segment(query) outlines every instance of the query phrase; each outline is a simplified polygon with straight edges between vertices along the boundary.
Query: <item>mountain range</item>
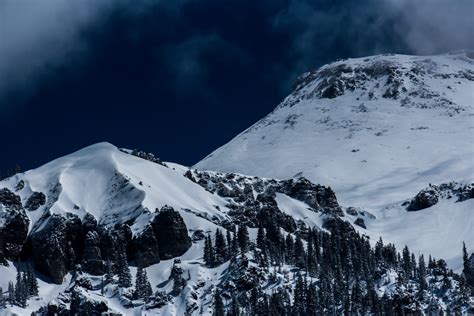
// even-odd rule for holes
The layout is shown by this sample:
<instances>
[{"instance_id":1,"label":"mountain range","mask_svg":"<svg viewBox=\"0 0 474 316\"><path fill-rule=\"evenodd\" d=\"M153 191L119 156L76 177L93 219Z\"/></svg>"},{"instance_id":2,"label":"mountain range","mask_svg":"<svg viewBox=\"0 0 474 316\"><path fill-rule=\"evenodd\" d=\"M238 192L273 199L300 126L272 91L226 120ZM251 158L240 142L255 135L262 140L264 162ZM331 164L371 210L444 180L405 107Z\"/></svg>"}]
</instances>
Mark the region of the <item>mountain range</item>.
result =
<instances>
[{"instance_id":1,"label":"mountain range","mask_svg":"<svg viewBox=\"0 0 474 316\"><path fill-rule=\"evenodd\" d=\"M6 178L0 184L0 314L65 315L270 315L469 313L473 311L474 263L473 247L474 233L474 119L474 52L463 51L435 56L382 55L338 61L299 76L291 94L268 115L190 168L161 160L153 154L102 143L93 145L29 171Z\"/></svg>"}]
</instances>

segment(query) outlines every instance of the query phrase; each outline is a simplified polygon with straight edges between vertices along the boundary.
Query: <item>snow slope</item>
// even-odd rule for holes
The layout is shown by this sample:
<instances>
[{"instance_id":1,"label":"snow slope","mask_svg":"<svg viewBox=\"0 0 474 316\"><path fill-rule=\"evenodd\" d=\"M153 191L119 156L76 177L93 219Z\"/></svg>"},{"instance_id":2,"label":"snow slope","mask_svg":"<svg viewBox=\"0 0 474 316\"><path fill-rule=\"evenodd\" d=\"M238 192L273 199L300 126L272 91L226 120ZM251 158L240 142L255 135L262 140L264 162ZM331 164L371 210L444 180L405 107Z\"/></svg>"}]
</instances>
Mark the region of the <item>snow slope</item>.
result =
<instances>
[{"instance_id":1,"label":"snow slope","mask_svg":"<svg viewBox=\"0 0 474 316\"><path fill-rule=\"evenodd\" d=\"M25 187L18 192L24 204L33 191L46 192L48 203L38 210L27 212L30 222L30 230L40 229L38 220L46 213L59 214L72 211L82 219L86 213L92 214L99 223L111 227L118 223L133 222L131 228L134 233L140 232L150 220L153 212L165 205L171 206L180 212L188 228L192 230L214 228L209 222L196 214L205 214L202 216L222 220L226 219L226 201L221 198L206 191L200 186L183 177L182 171L172 167L167 167L134 156L122 151L108 143L99 143L53 161L41 167L8 179L0 183L0 187L5 187L15 192L15 187L20 180L24 181Z\"/></svg>"},{"instance_id":2,"label":"snow slope","mask_svg":"<svg viewBox=\"0 0 474 316\"><path fill-rule=\"evenodd\" d=\"M455 203L450 201L416 213L408 213L400 204L413 196L430 183L434 184L453 181L470 184L474 178L474 52L465 51L437 56L383 55L338 61L301 76L293 92L271 113L195 165L196 168L277 178L289 178L299 174L317 183L331 186L342 205L359 207L376 215L366 231L375 237L379 236L400 246L406 244L426 253L446 257L452 263L457 261L462 241L474 241L472 203Z\"/></svg>"},{"instance_id":3,"label":"snow slope","mask_svg":"<svg viewBox=\"0 0 474 316\"><path fill-rule=\"evenodd\" d=\"M431 182L436 183L459 179L472 180L474 173L474 119L474 54L460 53L449 55L423 57L399 55L386 55L340 61L323 67L315 73L305 74L301 80L306 80L270 114L195 165L196 168L285 179L300 174L315 182L331 186L337 193L340 200L346 204L368 207L383 205L387 202L406 198ZM391 86L388 82L388 75L383 74L374 78L362 78L352 91L348 89L335 98L324 98L320 96L320 83L333 76L357 80L357 71L363 68L376 69L381 63L400 71L401 80L400 95L395 98L382 97ZM327 75L324 70L336 69L342 65L350 66L351 72ZM414 75L410 69L419 69ZM417 81L410 79L412 74Z\"/></svg>"}]
</instances>

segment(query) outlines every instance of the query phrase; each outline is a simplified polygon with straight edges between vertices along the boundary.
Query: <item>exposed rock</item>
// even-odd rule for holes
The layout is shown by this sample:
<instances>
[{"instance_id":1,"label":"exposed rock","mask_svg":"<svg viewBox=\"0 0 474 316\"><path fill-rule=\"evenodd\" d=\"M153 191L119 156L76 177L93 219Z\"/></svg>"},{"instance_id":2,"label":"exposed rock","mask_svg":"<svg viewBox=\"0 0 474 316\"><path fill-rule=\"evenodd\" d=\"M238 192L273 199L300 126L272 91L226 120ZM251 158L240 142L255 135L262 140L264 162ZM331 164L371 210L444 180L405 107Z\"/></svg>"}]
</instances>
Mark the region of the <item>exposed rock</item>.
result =
<instances>
[{"instance_id":1,"label":"exposed rock","mask_svg":"<svg viewBox=\"0 0 474 316\"><path fill-rule=\"evenodd\" d=\"M16 184L15 189L16 192L20 191L24 188L25 184L24 180L21 180Z\"/></svg>"},{"instance_id":2,"label":"exposed rock","mask_svg":"<svg viewBox=\"0 0 474 316\"><path fill-rule=\"evenodd\" d=\"M173 258L184 254L191 246L191 239L188 235L187 228L180 214L171 207L165 205L154 218L151 225L158 241L159 255L160 259L164 260Z\"/></svg>"},{"instance_id":3,"label":"exposed rock","mask_svg":"<svg viewBox=\"0 0 474 316\"><path fill-rule=\"evenodd\" d=\"M25 204L25 208L30 211L34 211L38 209L38 208L46 203L46 196L41 192L33 192L33 193L28 199Z\"/></svg>"},{"instance_id":4,"label":"exposed rock","mask_svg":"<svg viewBox=\"0 0 474 316\"><path fill-rule=\"evenodd\" d=\"M440 195L439 188L436 186L429 186L418 193L410 202L410 203L406 209L408 211L416 211L424 209L432 206L438 203Z\"/></svg>"},{"instance_id":5,"label":"exposed rock","mask_svg":"<svg viewBox=\"0 0 474 316\"><path fill-rule=\"evenodd\" d=\"M0 227L0 262L6 263L4 259L13 260L11 261L18 260L20 253L27 238L29 224L29 220L24 209L23 208L19 197L9 190L5 188L0 191L0 221L2 224Z\"/></svg>"},{"instance_id":6,"label":"exposed rock","mask_svg":"<svg viewBox=\"0 0 474 316\"><path fill-rule=\"evenodd\" d=\"M346 213L353 216L357 216L358 214L357 210L355 209L357 208L351 207L347 207L346 209Z\"/></svg>"},{"instance_id":7,"label":"exposed rock","mask_svg":"<svg viewBox=\"0 0 474 316\"><path fill-rule=\"evenodd\" d=\"M197 230L193 232L192 236L192 240L193 242L201 240L204 240L206 236L203 230Z\"/></svg>"},{"instance_id":8,"label":"exposed rock","mask_svg":"<svg viewBox=\"0 0 474 316\"><path fill-rule=\"evenodd\" d=\"M160 256L158 242L152 227L148 225L141 233L133 238L132 243L132 250L138 267L147 267L153 264L160 262Z\"/></svg>"},{"instance_id":9,"label":"exposed rock","mask_svg":"<svg viewBox=\"0 0 474 316\"><path fill-rule=\"evenodd\" d=\"M462 202L467 200L469 199L473 199L474 197L474 183L470 183L472 184L468 184L459 189L459 191L457 195L458 197L458 202Z\"/></svg>"},{"instance_id":10,"label":"exposed rock","mask_svg":"<svg viewBox=\"0 0 474 316\"><path fill-rule=\"evenodd\" d=\"M79 232L80 230L80 220L74 214L68 214L68 218L53 213L42 225L39 230L34 232L30 235L31 247L35 266L37 270L50 277L53 282L57 284L61 284L64 277L75 262L76 256L73 245L77 240L78 234L77 221L79 221Z\"/></svg>"},{"instance_id":11,"label":"exposed rock","mask_svg":"<svg viewBox=\"0 0 474 316\"><path fill-rule=\"evenodd\" d=\"M359 217L355 220L354 224L359 226L365 229L366 229L366 227L364 219L363 219Z\"/></svg>"}]
</instances>

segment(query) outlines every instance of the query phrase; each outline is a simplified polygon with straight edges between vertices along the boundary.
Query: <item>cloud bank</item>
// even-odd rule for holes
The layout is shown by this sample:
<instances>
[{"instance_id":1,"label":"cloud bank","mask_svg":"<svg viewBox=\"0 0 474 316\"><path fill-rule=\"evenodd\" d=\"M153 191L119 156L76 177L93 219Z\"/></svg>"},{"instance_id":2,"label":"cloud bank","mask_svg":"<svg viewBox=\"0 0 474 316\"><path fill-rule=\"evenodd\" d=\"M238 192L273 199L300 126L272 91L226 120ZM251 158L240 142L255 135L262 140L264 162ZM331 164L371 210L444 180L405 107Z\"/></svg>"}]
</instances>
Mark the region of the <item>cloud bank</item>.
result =
<instances>
[{"instance_id":1,"label":"cloud bank","mask_svg":"<svg viewBox=\"0 0 474 316\"><path fill-rule=\"evenodd\" d=\"M340 57L352 57L371 54L392 52L422 54L435 54L463 48L474 49L474 22L474 1L468 0L368 0L352 1L328 0L312 1L306 0L264 1L245 6L233 1L226 2L224 6L219 6L213 1L202 0L199 4L191 0L170 1L92 0L71 1L65 0L2 0L0 4L0 96L15 92L25 93L32 90L37 82L63 63L80 63L85 61L90 50L95 48L81 36L85 28L99 28L113 10L120 10L138 18L156 4L173 12L175 27L180 27L182 23L192 30L185 36L169 43L164 43L162 50L166 51L163 59L176 73L176 82L180 88L192 87L194 83L202 85L202 79L208 72L205 56L207 52L224 45L226 50L241 56L251 56L256 53L242 39L220 34L223 22L219 19L225 6L236 9L232 14L244 16L259 11L258 17L264 20L272 31L290 38L280 59L272 59L274 75L279 76L283 86L287 87L297 74ZM188 7L209 7L208 18L221 21L213 28L201 30L185 20L190 17Z\"/></svg>"}]
</instances>

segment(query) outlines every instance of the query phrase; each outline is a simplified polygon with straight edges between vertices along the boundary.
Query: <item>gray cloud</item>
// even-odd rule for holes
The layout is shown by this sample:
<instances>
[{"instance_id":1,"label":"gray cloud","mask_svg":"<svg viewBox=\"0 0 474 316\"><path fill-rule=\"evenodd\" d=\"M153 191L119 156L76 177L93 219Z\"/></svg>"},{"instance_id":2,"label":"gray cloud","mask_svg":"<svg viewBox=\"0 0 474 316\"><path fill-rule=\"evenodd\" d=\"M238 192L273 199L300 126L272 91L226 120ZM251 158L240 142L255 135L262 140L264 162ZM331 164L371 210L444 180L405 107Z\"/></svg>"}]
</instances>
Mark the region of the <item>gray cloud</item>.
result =
<instances>
[{"instance_id":1,"label":"gray cloud","mask_svg":"<svg viewBox=\"0 0 474 316\"><path fill-rule=\"evenodd\" d=\"M272 20L273 27L277 30L294 29L293 45L289 47L294 61L294 68L289 70L285 86L300 73L307 71L323 63L329 62L339 57L355 57L389 52L417 54L423 55L443 53L460 49L474 49L474 1L468 0L371 0L336 2L330 5L325 1L291 0L288 6L279 11Z\"/></svg>"},{"instance_id":2,"label":"gray cloud","mask_svg":"<svg viewBox=\"0 0 474 316\"><path fill-rule=\"evenodd\" d=\"M455 0L451 1L441 0L392 0L388 2L386 9L395 11L402 17L396 26L396 30L401 36L409 47L417 54L431 54L449 51L459 49L474 49L474 1L470 0Z\"/></svg>"},{"instance_id":3,"label":"gray cloud","mask_svg":"<svg viewBox=\"0 0 474 316\"><path fill-rule=\"evenodd\" d=\"M59 65L64 62L80 62L87 54L87 43L81 38L81 29L95 24L105 15L113 9L122 6L131 14L139 14L153 1L109 0L83 0L79 1L57 0L1 0L0 5L0 97L14 90L19 91L23 94L31 90L34 84L49 68Z\"/></svg>"}]
</instances>

